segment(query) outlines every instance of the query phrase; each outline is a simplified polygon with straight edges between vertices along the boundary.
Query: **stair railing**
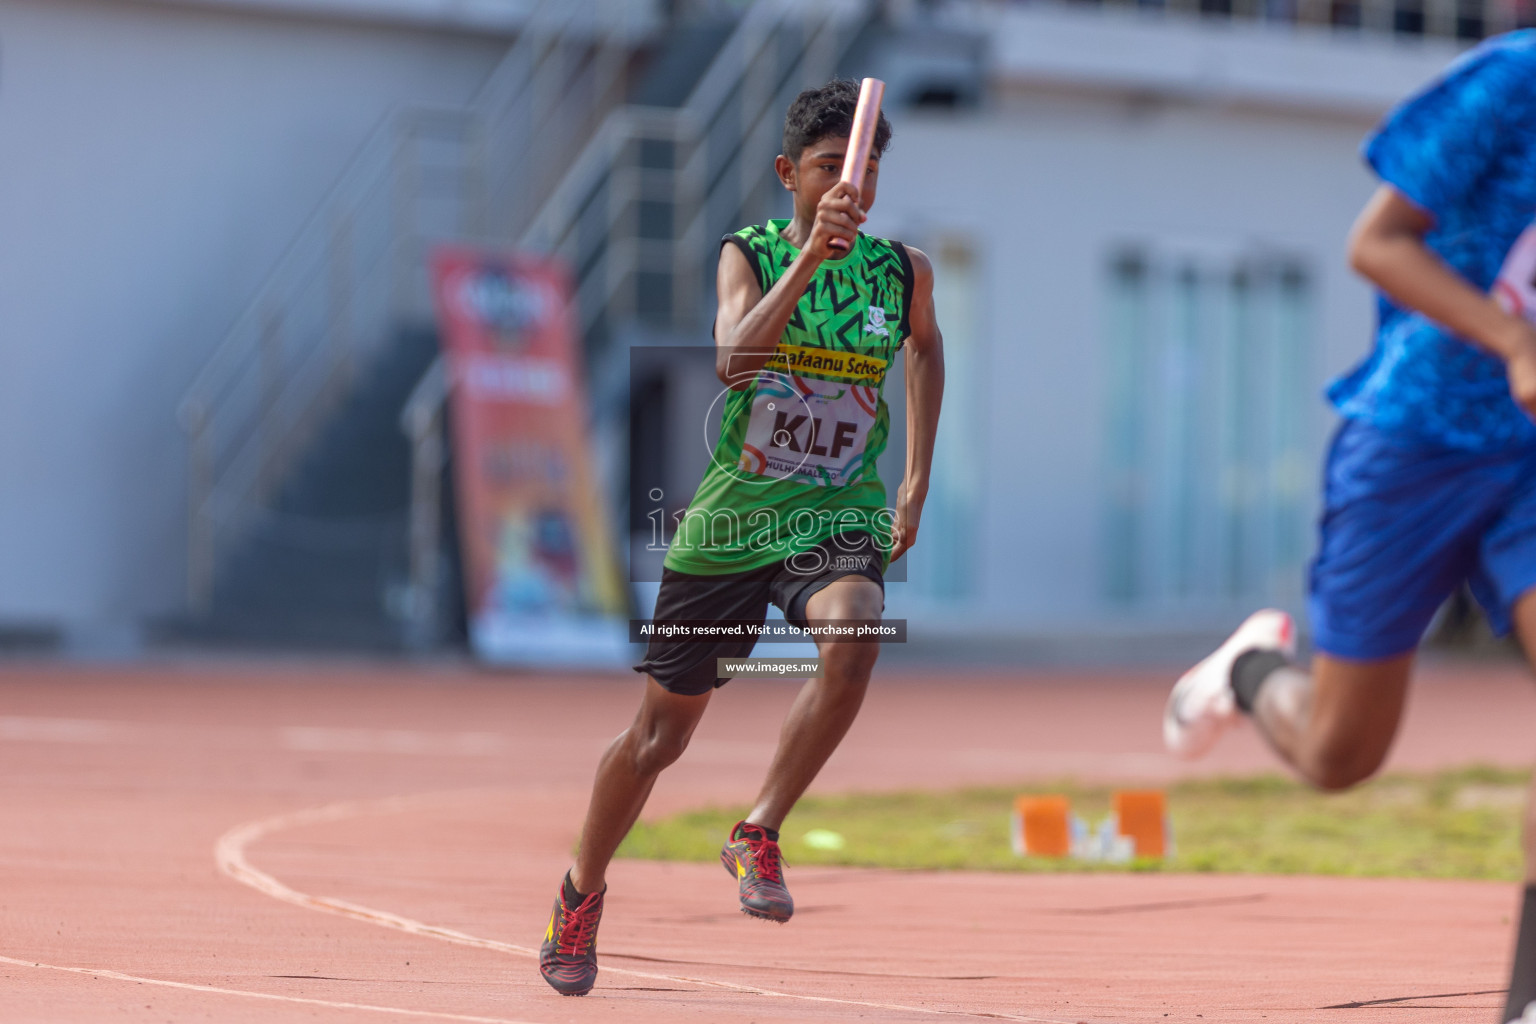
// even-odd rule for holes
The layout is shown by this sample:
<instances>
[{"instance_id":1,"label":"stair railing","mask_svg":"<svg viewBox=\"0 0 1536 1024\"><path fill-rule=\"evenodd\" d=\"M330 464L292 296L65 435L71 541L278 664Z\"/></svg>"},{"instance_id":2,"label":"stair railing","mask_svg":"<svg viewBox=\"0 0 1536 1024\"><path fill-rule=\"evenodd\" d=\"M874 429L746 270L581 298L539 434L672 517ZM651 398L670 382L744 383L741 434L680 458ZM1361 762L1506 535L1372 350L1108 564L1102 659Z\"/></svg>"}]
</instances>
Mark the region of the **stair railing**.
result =
<instances>
[{"instance_id":1,"label":"stair railing","mask_svg":"<svg viewBox=\"0 0 1536 1024\"><path fill-rule=\"evenodd\" d=\"M401 611L405 627L404 640L408 650L427 650L437 645L443 632L440 598L445 581L442 545L442 491L448 452L445 421L447 386L445 365L439 357L416 385L402 410L399 424L410 442L411 485L408 533L409 579Z\"/></svg>"},{"instance_id":2,"label":"stair railing","mask_svg":"<svg viewBox=\"0 0 1536 1024\"><path fill-rule=\"evenodd\" d=\"M613 110L570 165L519 239L519 247L558 256L573 270L578 323L595 376L614 377L606 365L625 356L607 343L622 325L639 320L685 330L707 316L707 281L712 280L718 235L763 215L767 187L777 182L772 170L785 108L801 89L827 80L871 13L865 0L755 0L679 109L627 106ZM402 411L401 424L413 451L413 499L410 513L412 546L407 633L421 649L437 642L442 579L440 541L443 450L441 407L448 391L440 360L433 365Z\"/></svg>"},{"instance_id":3,"label":"stair railing","mask_svg":"<svg viewBox=\"0 0 1536 1024\"><path fill-rule=\"evenodd\" d=\"M521 238L522 247L559 256L576 271L577 300L583 334L589 340L610 321L641 317L669 326L682 326L700 315L702 297L699 286L713 268L714 234L755 215L764 184L774 178L771 163L786 106L799 90L829 78L845 48L868 18L867 5L859 0L756 0L680 108L623 107L613 111L574 162ZM644 303L637 291L665 301ZM658 230L647 221L669 225Z\"/></svg>"}]
</instances>

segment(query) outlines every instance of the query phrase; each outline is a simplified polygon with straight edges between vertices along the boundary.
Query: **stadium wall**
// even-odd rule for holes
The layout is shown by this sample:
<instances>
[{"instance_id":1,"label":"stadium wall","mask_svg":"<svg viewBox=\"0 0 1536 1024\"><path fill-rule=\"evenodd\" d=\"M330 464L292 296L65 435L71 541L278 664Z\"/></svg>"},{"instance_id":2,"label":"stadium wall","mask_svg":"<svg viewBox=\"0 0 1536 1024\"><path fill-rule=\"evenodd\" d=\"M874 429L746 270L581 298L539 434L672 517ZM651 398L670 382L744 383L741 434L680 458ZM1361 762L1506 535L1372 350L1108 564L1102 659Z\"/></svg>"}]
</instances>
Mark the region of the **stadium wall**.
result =
<instances>
[{"instance_id":1,"label":"stadium wall","mask_svg":"<svg viewBox=\"0 0 1536 1024\"><path fill-rule=\"evenodd\" d=\"M139 622L182 606L185 568L185 447L173 415L179 396L358 146L392 105L407 102L458 104L468 101L507 48L509 28L384 17L358 1L325 17L229 4L170 5L82 0L0 0L0 401L0 630L56 630L81 647L131 645Z\"/></svg>"},{"instance_id":2,"label":"stadium wall","mask_svg":"<svg viewBox=\"0 0 1536 1024\"><path fill-rule=\"evenodd\" d=\"M912 636L1072 637L1215 633L1261 601L1302 610L1324 449L1335 419L1322 394L1324 383L1368 352L1375 315L1370 291L1345 265L1346 232L1376 183L1358 156L1358 144L1392 102L1439 71L1458 51L1449 45L1252 26L1204 25L1192 20L1019 4L976 22L990 41L985 98L970 110L893 110L896 131L870 230L908 239L935 255L940 275L960 273L965 283L939 293L938 318L951 335L951 366L935 484L906 585L891 588L886 614L913 619ZM1116 439L1113 267L1126 251L1186 253L1208 262L1249 254L1279 254L1306 275L1300 386L1274 375L1256 381L1258 403L1286 390L1296 401L1300 449L1275 471L1295 493L1288 554L1255 549L1256 570L1227 567L1208 549L1242 540L1216 522L1244 501L1219 465L1198 460L1228 440L1192 435L1193 488L1209 495L1210 516L1187 515L1188 572L1168 564L1167 545L1129 558L1113 543L1116 443L1155 449L1168 417L1134 423L1130 441ZM1192 370L1160 357L1142 366L1136 393L1193 395L1178 379ZM1176 530L1179 507L1168 501L1140 527L1143 534ZM1131 485L1155 490L1153 458L1143 456ZM1213 424L1196 408L1194 433ZM1276 532L1272 518L1244 529Z\"/></svg>"}]
</instances>

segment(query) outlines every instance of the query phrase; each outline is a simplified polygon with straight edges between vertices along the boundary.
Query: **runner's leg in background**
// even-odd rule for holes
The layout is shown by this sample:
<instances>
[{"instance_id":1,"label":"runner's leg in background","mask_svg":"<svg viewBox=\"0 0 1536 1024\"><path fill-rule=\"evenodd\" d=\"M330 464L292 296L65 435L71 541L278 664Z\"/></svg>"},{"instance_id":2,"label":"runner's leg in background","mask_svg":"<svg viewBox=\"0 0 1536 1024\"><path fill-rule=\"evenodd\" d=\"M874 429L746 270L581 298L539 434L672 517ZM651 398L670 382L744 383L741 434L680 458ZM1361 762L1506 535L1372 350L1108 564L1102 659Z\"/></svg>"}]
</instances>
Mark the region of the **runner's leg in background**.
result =
<instances>
[{"instance_id":1,"label":"runner's leg in background","mask_svg":"<svg viewBox=\"0 0 1536 1024\"><path fill-rule=\"evenodd\" d=\"M1252 702L1252 719L1273 749L1307 781L1322 790L1340 790L1354 785L1373 775L1384 761L1396 733L1404 706L1413 657L1412 653L1376 661L1351 661L1319 653L1313 657L1310 673L1291 664L1275 669L1264 677Z\"/></svg>"},{"instance_id":2,"label":"runner's leg in background","mask_svg":"<svg viewBox=\"0 0 1536 1024\"><path fill-rule=\"evenodd\" d=\"M1503 1021L1519 1020L1529 1003L1536 1002L1536 776L1533 776L1532 789L1528 798L1523 829L1524 871L1524 886L1512 965L1510 986ZM1515 630L1528 661L1536 668L1536 591L1529 591L1515 604L1513 616Z\"/></svg>"}]
</instances>

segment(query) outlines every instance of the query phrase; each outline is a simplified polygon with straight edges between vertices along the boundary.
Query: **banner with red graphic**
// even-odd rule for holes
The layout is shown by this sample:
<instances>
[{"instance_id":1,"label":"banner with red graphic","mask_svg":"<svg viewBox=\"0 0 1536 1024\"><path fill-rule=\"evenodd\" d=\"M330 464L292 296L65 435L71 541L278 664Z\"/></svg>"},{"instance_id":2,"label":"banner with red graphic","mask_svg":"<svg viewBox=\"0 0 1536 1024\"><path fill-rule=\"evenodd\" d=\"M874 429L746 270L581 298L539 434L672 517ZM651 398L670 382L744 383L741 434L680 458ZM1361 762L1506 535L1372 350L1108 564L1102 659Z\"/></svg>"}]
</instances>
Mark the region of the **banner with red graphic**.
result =
<instances>
[{"instance_id":1,"label":"banner with red graphic","mask_svg":"<svg viewBox=\"0 0 1536 1024\"><path fill-rule=\"evenodd\" d=\"M625 599L588 450L586 406L568 274L558 264L533 256L444 247L433 255L434 293L449 381L456 491L472 647L478 656L492 662L540 665L615 664L629 656Z\"/></svg>"}]
</instances>

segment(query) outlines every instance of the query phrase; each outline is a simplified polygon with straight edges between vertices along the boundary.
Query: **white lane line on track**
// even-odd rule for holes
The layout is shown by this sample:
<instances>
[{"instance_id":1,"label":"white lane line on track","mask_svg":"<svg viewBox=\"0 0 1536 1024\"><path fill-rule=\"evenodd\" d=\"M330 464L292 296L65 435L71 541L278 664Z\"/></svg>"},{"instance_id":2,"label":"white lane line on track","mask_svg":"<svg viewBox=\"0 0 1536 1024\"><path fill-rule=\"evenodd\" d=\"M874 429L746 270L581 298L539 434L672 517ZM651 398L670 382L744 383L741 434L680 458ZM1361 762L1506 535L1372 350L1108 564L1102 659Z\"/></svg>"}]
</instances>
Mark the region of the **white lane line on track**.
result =
<instances>
[{"instance_id":1,"label":"white lane line on track","mask_svg":"<svg viewBox=\"0 0 1536 1024\"><path fill-rule=\"evenodd\" d=\"M0 962L16 966L70 973L190 991L341 1009L369 1011L404 1016L462 1022L469 1024L532 1024L529 1022L500 1018L421 1010L293 996L174 981L133 975L105 969L56 965L24 960L0 955Z\"/></svg>"},{"instance_id":2,"label":"white lane line on track","mask_svg":"<svg viewBox=\"0 0 1536 1024\"><path fill-rule=\"evenodd\" d=\"M334 898L307 894L292 888L250 864L245 851L254 842L267 835L287 829L372 814L390 814L428 806L439 806L447 800L482 797L493 791L483 790L460 791L448 793L428 793L364 801L350 801L282 814L240 825L225 833L215 844L214 857L221 871L233 879L271 897L304 908L337 915L441 941L537 959L538 949L476 936ZM1030 1024L1075 1024L1059 1019L981 1011L953 1010L786 992L738 983L655 973L603 965L602 972L777 998L923 1014L1018 1021Z\"/></svg>"},{"instance_id":3,"label":"white lane line on track","mask_svg":"<svg viewBox=\"0 0 1536 1024\"><path fill-rule=\"evenodd\" d=\"M370 753L421 755L493 756L504 753L511 746L504 736L487 732L435 733L413 730L399 730L290 726L280 730L281 741L288 749L301 752Z\"/></svg>"},{"instance_id":4,"label":"white lane line on track","mask_svg":"<svg viewBox=\"0 0 1536 1024\"><path fill-rule=\"evenodd\" d=\"M137 738L141 731L138 727L128 723L99 720L49 717L0 716L0 741L102 744Z\"/></svg>"}]
</instances>

